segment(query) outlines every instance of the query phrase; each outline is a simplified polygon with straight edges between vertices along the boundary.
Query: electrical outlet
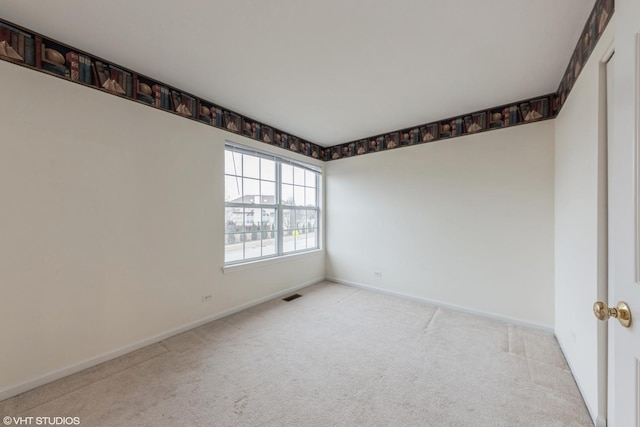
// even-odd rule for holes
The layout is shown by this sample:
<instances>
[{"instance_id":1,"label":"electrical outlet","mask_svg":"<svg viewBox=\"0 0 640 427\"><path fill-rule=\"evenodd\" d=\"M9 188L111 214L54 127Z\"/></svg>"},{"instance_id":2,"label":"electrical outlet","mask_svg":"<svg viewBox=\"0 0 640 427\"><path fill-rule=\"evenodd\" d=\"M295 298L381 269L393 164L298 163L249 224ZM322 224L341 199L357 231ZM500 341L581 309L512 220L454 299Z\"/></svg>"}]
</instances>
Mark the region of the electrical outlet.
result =
<instances>
[{"instance_id":1,"label":"electrical outlet","mask_svg":"<svg viewBox=\"0 0 640 427\"><path fill-rule=\"evenodd\" d=\"M383 277L382 276L382 273L378 271L375 271L374 273L374 277L379 278Z\"/></svg>"},{"instance_id":2,"label":"electrical outlet","mask_svg":"<svg viewBox=\"0 0 640 427\"><path fill-rule=\"evenodd\" d=\"M210 294L206 295L204 295L201 300L203 303L212 301L212 295Z\"/></svg>"}]
</instances>

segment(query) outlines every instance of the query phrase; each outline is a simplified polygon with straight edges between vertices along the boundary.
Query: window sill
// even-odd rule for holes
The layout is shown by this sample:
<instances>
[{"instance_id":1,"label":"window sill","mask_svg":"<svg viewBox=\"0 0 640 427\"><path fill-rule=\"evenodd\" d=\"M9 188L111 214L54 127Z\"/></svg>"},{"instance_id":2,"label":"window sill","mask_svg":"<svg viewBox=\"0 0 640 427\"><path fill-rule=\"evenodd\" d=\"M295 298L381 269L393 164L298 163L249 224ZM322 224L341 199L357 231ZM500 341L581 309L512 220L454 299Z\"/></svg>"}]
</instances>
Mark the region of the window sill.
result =
<instances>
[{"instance_id":1,"label":"window sill","mask_svg":"<svg viewBox=\"0 0 640 427\"><path fill-rule=\"evenodd\" d=\"M238 271L256 268L280 263L293 261L297 259L319 255L323 253L324 249L317 249L313 250L271 258L252 261L236 264L228 265L221 268L222 272L226 274Z\"/></svg>"}]
</instances>

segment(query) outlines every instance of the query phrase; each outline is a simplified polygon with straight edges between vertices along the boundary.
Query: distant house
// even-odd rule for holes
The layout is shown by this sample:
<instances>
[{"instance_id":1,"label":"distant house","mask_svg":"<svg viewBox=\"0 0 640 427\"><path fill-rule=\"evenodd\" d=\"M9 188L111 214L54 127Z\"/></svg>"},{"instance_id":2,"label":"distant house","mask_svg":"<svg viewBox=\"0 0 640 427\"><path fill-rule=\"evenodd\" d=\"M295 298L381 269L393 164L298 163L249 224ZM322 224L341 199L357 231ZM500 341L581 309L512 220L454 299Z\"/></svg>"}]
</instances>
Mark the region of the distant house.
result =
<instances>
[{"instance_id":1,"label":"distant house","mask_svg":"<svg viewBox=\"0 0 640 427\"><path fill-rule=\"evenodd\" d=\"M270 227L274 222L273 209L266 209L254 208L250 205L255 204L271 205L275 204L275 196L245 195L229 201L232 203L240 203L246 205L242 207L235 207L227 210L226 221L227 231L239 231L243 227L257 225L266 226Z\"/></svg>"},{"instance_id":2,"label":"distant house","mask_svg":"<svg viewBox=\"0 0 640 427\"><path fill-rule=\"evenodd\" d=\"M231 203L255 204L275 205L275 196L269 196L249 195L245 195L232 200L228 202Z\"/></svg>"}]
</instances>

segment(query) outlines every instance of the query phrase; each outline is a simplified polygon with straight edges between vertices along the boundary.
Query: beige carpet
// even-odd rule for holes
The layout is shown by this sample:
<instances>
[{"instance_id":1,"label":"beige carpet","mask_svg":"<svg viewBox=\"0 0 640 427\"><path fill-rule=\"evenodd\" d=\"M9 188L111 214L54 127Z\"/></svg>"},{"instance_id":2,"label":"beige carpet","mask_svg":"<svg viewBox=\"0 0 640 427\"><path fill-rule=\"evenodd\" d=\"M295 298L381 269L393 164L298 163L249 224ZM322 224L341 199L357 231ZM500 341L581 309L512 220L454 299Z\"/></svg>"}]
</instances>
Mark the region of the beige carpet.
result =
<instances>
[{"instance_id":1,"label":"beige carpet","mask_svg":"<svg viewBox=\"0 0 640 427\"><path fill-rule=\"evenodd\" d=\"M413 301L325 282L298 292L304 296L289 302L275 300L209 324L13 398L0 402L0 416L79 416L82 426L490 426L540 426L549 427L592 426L590 418L554 337L548 333L439 308Z\"/></svg>"}]
</instances>

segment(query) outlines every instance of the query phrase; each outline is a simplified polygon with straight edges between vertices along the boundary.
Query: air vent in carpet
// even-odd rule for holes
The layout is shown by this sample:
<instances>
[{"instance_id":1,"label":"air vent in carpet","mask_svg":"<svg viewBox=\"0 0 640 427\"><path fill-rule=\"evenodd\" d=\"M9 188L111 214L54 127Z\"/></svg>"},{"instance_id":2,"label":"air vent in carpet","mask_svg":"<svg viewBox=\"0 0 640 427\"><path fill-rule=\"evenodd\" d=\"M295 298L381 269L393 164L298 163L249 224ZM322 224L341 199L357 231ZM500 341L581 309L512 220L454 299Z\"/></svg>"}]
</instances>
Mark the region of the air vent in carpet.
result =
<instances>
[{"instance_id":1,"label":"air vent in carpet","mask_svg":"<svg viewBox=\"0 0 640 427\"><path fill-rule=\"evenodd\" d=\"M300 297L302 297L302 295L295 293L297 294L294 294L285 298L283 298L283 301L287 301L287 302L291 301Z\"/></svg>"}]
</instances>

